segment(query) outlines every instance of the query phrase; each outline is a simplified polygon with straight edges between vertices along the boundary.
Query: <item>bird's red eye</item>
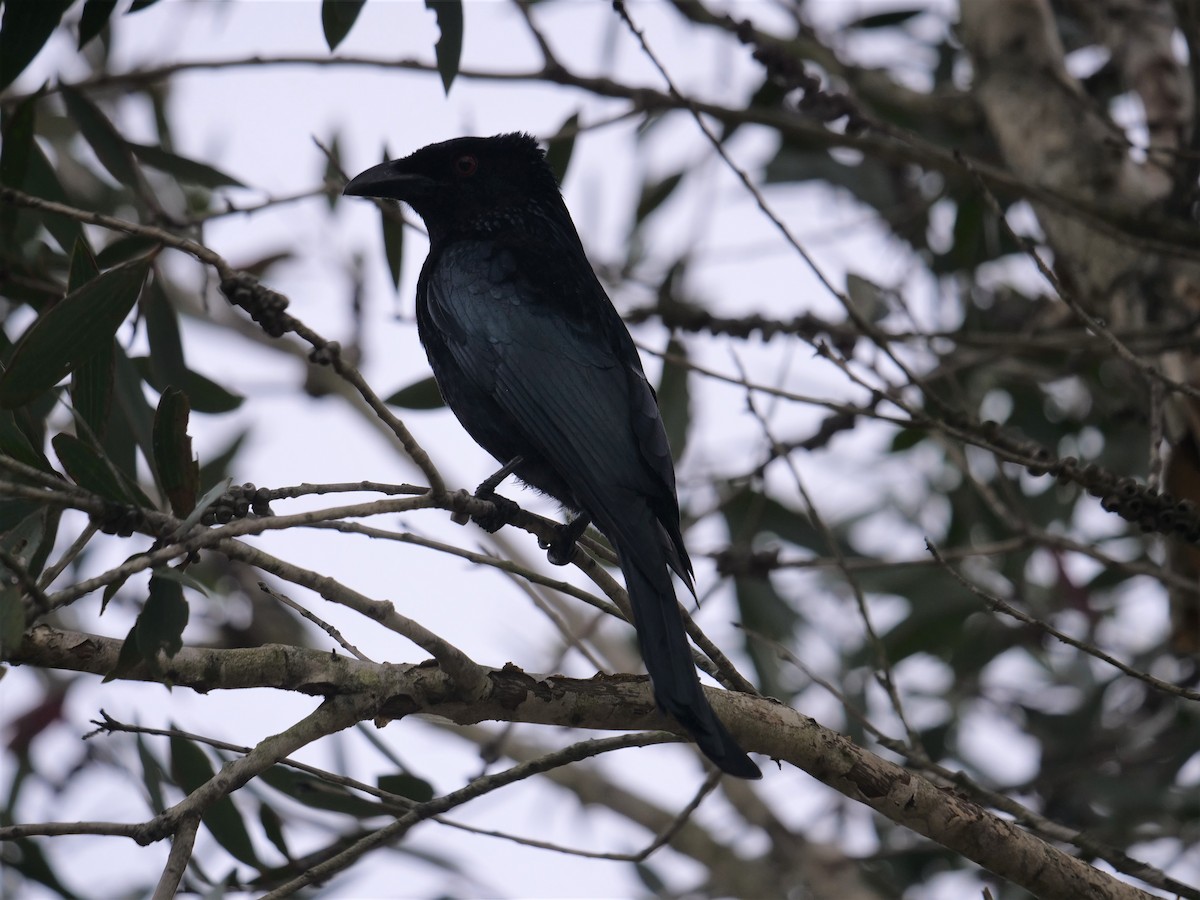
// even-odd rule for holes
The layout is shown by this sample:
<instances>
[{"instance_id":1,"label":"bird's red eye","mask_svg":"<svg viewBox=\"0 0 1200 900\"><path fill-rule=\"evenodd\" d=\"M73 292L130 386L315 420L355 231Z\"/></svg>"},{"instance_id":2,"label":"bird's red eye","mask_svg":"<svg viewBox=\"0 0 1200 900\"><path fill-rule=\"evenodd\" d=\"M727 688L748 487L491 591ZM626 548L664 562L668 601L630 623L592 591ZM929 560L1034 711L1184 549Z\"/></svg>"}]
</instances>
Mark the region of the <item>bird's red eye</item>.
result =
<instances>
[{"instance_id":1,"label":"bird's red eye","mask_svg":"<svg viewBox=\"0 0 1200 900\"><path fill-rule=\"evenodd\" d=\"M478 166L477 159L471 155L464 155L457 158L454 163L454 169L456 174L461 177L468 177L474 174Z\"/></svg>"}]
</instances>

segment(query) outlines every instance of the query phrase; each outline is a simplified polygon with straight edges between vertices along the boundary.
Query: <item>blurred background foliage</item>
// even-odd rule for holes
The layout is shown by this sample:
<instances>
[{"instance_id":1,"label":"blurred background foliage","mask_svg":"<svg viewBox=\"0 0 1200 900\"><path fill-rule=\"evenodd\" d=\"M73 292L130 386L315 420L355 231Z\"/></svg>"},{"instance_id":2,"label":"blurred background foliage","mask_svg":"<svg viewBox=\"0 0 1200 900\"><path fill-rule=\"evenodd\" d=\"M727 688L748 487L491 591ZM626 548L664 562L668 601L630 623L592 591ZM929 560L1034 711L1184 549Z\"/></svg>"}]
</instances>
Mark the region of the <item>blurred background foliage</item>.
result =
<instances>
[{"instance_id":1,"label":"blurred background foliage","mask_svg":"<svg viewBox=\"0 0 1200 900\"><path fill-rule=\"evenodd\" d=\"M836 359L845 380L839 397L815 404L783 382L742 394L763 424L754 457L722 461L702 488L691 471L685 515L725 536L714 566L735 597L753 681L762 692L805 711L815 702L853 739L916 768L960 771L989 798L1013 797L1062 829L1049 838L1082 831L1085 859L1151 856L1164 869L1200 852L1199 706L1062 643L1046 625L1181 689L1197 687L1195 615L1169 623L1162 527L1106 511L1082 482L1041 472L1027 458L1074 459L1154 489L1161 483L1163 393L1087 328L1034 272L1028 247L1054 260L1019 178L1001 184L978 173L1008 167L973 91L970 60L945 4L913 4L842 21L836 33L813 25L801 0L779 4L794 21L791 32L761 33L739 17L680 0L676 26L762 57L760 83L739 105L704 104L722 143L746 129L773 135L775 150L753 177L769 203L797 185L818 185L859 212L886 247L903 246L909 274L886 284L866 260L839 285L844 313L773 318L769 286L760 307L713 312L693 276L694 255L663 258L648 226L695 183L688 170L701 138L679 153L667 175L642 183L622 258L596 259L616 298L631 283L653 302L621 306L640 336L668 333L659 399L677 458L709 436L693 428L698 387L713 347L772 347L786 357ZM232 487L257 421L195 460L195 431L243 404L240 392L191 368L179 334L198 318L250 337L268 354L304 354L228 311L211 283L203 293L152 237L26 204L0 193L0 456L4 485L37 485L41 476L76 486L86 521L0 488L0 558L9 574L0 597L0 650L10 657L36 621L72 625L69 603L47 612L45 599L89 575L96 545L127 543L126 556L146 551L144 510L210 522L251 514L275 499ZM7 2L0 23L0 185L21 194L204 242L206 223L233 209L225 189L243 187L235 173L176 151L172 71L126 73L110 69L110 36L152 2ZM395 812L394 803L280 766L203 820L221 848L194 860L185 884L216 897L221 886L269 889L352 842L362 821ZM209 552L191 566L156 568L147 593L123 590L118 580L71 602L124 604L138 612L116 671L178 648L187 622L204 624L203 644L231 648L312 641L295 614L258 590L262 572ZM52 778L59 793L88 771L124 765L137 772L150 811L202 783L234 752L175 733L168 747L136 736L136 764L93 741L71 772ZM860 896L917 897L945 873L974 866L879 817L870 817L875 849L851 854ZM10 701L3 824L27 821L22 788L46 774L32 743L62 717L64 696L79 676L45 670L42 697ZM1067 2L1052 7L1067 52L1099 60L1079 81L1081 102L1137 131L1113 112L1132 95L1091 22ZM689 123L693 112L665 90L653 97L615 75L590 83L568 67L546 70L545 83L619 99L647 142L667 118ZM895 476L896 489L844 508L811 508L801 472L840 460ZM772 850L739 861L747 872L708 873L699 893L736 893L768 872L785 896L832 896L815 875L796 872L778 835ZM54 839L5 843L4 891L17 896L31 884L70 898ZM435 3L441 35L426 71L397 71L392 78L455 81L471 4ZM1182 327L1151 321L1118 334L1140 359L1194 351L1199 338L1192 315ZM70 78L18 92L9 87L52 35L66 32L78 47ZM431 379L377 387L398 414L441 406ZM153 141L127 140L113 100L139 95L152 111ZM285 826L297 803L328 838L317 854L293 855ZM353 27L362 3L324 2L319 13L331 54ZM564 175L588 129L575 114L548 141L551 163ZM409 252L399 216L382 212L382 241L394 285ZM340 204L339 140L328 141L328 170L309 196ZM1030 775L1007 783L987 768L988 753L1028 758ZM397 781L375 786L415 800L432 789L396 760ZM972 743L982 718L1001 722L1014 748ZM346 389L315 369L293 389L317 397ZM236 265L269 282L288 249ZM636 867L647 894L670 895L651 858ZM413 862L468 879L453 857L423 857ZM941 557L897 550L911 536L930 541ZM1021 610L1025 621L1005 614L966 583ZM833 794L821 815L835 818L854 804ZM513 10L532 17L561 4L548 0ZM995 897L1022 894L990 880ZM872 629L859 613L882 610ZM1186 203L1174 220L1193 225Z\"/></svg>"}]
</instances>

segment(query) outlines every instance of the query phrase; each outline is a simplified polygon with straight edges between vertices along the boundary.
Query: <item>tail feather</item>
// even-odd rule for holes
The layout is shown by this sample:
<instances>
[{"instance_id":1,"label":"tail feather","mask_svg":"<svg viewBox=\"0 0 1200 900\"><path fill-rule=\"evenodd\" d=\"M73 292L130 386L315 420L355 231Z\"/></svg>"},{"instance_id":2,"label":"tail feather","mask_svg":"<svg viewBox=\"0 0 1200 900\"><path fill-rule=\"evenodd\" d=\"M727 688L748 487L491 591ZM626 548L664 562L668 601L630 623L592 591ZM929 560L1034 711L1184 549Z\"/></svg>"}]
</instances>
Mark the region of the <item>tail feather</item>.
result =
<instances>
[{"instance_id":1,"label":"tail feather","mask_svg":"<svg viewBox=\"0 0 1200 900\"><path fill-rule=\"evenodd\" d=\"M659 538L658 523L648 508L643 506L643 516L624 514L615 529L606 532L615 545L626 581L641 653L651 679L657 705L677 720L692 737L705 755L724 772L743 778L758 779L761 773L717 717L705 696L699 681L678 607L668 568L668 553Z\"/></svg>"}]
</instances>

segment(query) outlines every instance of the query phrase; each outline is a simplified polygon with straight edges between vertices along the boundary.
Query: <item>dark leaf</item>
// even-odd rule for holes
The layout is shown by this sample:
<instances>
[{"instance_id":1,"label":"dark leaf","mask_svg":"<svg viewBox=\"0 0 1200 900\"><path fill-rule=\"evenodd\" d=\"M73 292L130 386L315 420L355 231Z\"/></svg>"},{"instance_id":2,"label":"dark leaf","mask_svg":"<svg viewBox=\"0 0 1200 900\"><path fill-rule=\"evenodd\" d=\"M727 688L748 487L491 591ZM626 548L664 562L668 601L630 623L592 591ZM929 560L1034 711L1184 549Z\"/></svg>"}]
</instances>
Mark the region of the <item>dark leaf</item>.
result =
<instances>
[{"instance_id":1,"label":"dark leaf","mask_svg":"<svg viewBox=\"0 0 1200 900\"><path fill-rule=\"evenodd\" d=\"M182 388L188 372L185 361L177 313L158 278L146 286L140 297L139 307L144 318L150 351L148 358L152 377L147 379L160 393L169 386Z\"/></svg>"},{"instance_id":2,"label":"dark leaf","mask_svg":"<svg viewBox=\"0 0 1200 900\"><path fill-rule=\"evenodd\" d=\"M70 392L72 405L96 437L103 438L109 428L114 375L114 343L110 341L77 363L71 375ZM77 242L72 257L68 282L70 291L78 289L99 275L99 267L88 246L82 242Z\"/></svg>"},{"instance_id":3,"label":"dark leaf","mask_svg":"<svg viewBox=\"0 0 1200 900\"><path fill-rule=\"evenodd\" d=\"M151 809L158 815L166 808L161 787L166 776L162 765L151 752L144 739L144 735L138 734L136 738L139 758L143 769L143 782L146 787Z\"/></svg>"},{"instance_id":4,"label":"dark leaf","mask_svg":"<svg viewBox=\"0 0 1200 900\"><path fill-rule=\"evenodd\" d=\"M165 567L156 569L154 576L175 582L180 585L195 590L210 599L214 596L211 588L186 571L176 568Z\"/></svg>"},{"instance_id":5,"label":"dark leaf","mask_svg":"<svg viewBox=\"0 0 1200 900\"><path fill-rule=\"evenodd\" d=\"M99 276L101 270L96 258L88 244L82 240L78 240L73 247L71 255L67 289L68 293L82 287L88 282Z\"/></svg>"},{"instance_id":6,"label":"dark leaf","mask_svg":"<svg viewBox=\"0 0 1200 900\"><path fill-rule=\"evenodd\" d=\"M329 50L334 51L350 31L363 7L365 0L323 0L321 10L321 18L323 31Z\"/></svg>"},{"instance_id":7,"label":"dark leaf","mask_svg":"<svg viewBox=\"0 0 1200 900\"><path fill-rule=\"evenodd\" d=\"M843 26L846 30L855 29L873 29L893 27L904 23L928 10L922 8L895 10L866 16L850 22Z\"/></svg>"},{"instance_id":8,"label":"dark leaf","mask_svg":"<svg viewBox=\"0 0 1200 900\"><path fill-rule=\"evenodd\" d=\"M300 803L313 808L337 812L361 818L370 818L387 813L378 802L366 799L338 785L329 784L315 777L277 764L264 772L261 777L264 782Z\"/></svg>"},{"instance_id":9,"label":"dark leaf","mask_svg":"<svg viewBox=\"0 0 1200 900\"><path fill-rule=\"evenodd\" d=\"M136 481L138 477L136 456L139 449L147 461L153 459L152 438L154 409L146 399L141 379L135 367L122 348L113 342L114 362L113 424L103 443L105 451L113 464L131 480Z\"/></svg>"},{"instance_id":10,"label":"dark leaf","mask_svg":"<svg viewBox=\"0 0 1200 900\"><path fill-rule=\"evenodd\" d=\"M325 156L325 166L323 176L324 184L340 184L344 179L340 141L340 134L335 132L331 139L325 142L325 146L328 152ZM335 207L340 195L340 191L336 193L326 193L325 198L331 210Z\"/></svg>"},{"instance_id":11,"label":"dark leaf","mask_svg":"<svg viewBox=\"0 0 1200 900\"><path fill-rule=\"evenodd\" d=\"M99 34L108 21L116 5L116 0L86 0L83 9L79 25L79 37L77 49L82 50L84 46Z\"/></svg>"},{"instance_id":12,"label":"dark leaf","mask_svg":"<svg viewBox=\"0 0 1200 900\"><path fill-rule=\"evenodd\" d=\"M105 588L102 595L102 602L100 610L102 616L108 604L128 579L129 575L119 576L108 584ZM136 650L136 641L133 648ZM139 553L129 559L135 558Z\"/></svg>"},{"instance_id":13,"label":"dark leaf","mask_svg":"<svg viewBox=\"0 0 1200 900\"><path fill-rule=\"evenodd\" d=\"M13 525L0 530L0 545L11 555L24 561L24 571L35 578L40 574L54 543L61 515L60 508L41 505L34 505L30 513ZM0 571L4 571L4 565L0 562Z\"/></svg>"},{"instance_id":14,"label":"dark leaf","mask_svg":"<svg viewBox=\"0 0 1200 900\"><path fill-rule=\"evenodd\" d=\"M635 872L640 881L647 887L651 896L663 896L667 893L666 884L653 868L643 862L634 862Z\"/></svg>"},{"instance_id":15,"label":"dark leaf","mask_svg":"<svg viewBox=\"0 0 1200 900\"><path fill-rule=\"evenodd\" d=\"M846 277L846 291L849 298L854 304L860 314L870 322L877 324L885 317L888 311L887 292L880 286L861 276L854 273L848 273Z\"/></svg>"},{"instance_id":16,"label":"dark leaf","mask_svg":"<svg viewBox=\"0 0 1200 900\"><path fill-rule=\"evenodd\" d=\"M461 0L425 0L425 6L435 12L440 32L440 36L435 47L437 67L447 94L459 70L464 30L464 14Z\"/></svg>"},{"instance_id":17,"label":"dark leaf","mask_svg":"<svg viewBox=\"0 0 1200 900\"><path fill-rule=\"evenodd\" d=\"M22 188L27 192L37 197L69 205L70 201L61 185L54 168L39 145L34 141L30 147ZM38 217L66 254L69 253L78 241L87 241L81 224L73 218L52 213L25 211Z\"/></svg>"},{"instance_id":18,"label":"dark leaf","mask_svg":"<svg viewBox=\"0 0 1200 900\"><path fill-rule=\"evenodd\" d=\"M576 139L579 119L579 113L575 112L565 121L554 136L549 139L546 155L546 160L553 172L558 183L562 185L572 155Z\"/></svg>"},{"instance_id":19,"label":"dark leaf","mask_svg":"<svg viewBox=\"0 0 1200 900\"><path fill-rule=\"evenodd\" d=\"M138 645L137 636L137 623L135 622L128 633L119 651L118 658L113 668L103 679L101 683L106 683L128 675L143 661Z\"/></svg>"},{"instance_id":20,"label":"dark leaf","mask_svg":"<svg viewBox=\"0 0 1200 900\"><path fill-rule=\"evenodd\" d=\"M397 774L393 775L380 776L377 780L377 788L407 798L419 803L425 803L434 798L434 790L432 785L425 780L409 774Z\"/></svg>"},{"instance_id":21,"label":"dark leaf","mask_svg":"<svg viewBox=\"0 0 1200 900\"><path fill-rule=\"evenodd\" d=\"M137 619L136 627L139 652L150 666L156 661L158 652L162 652L170 659L182 648L182 634L189 617L189 610L180 584L174 580L152 575L150 580L149 597Z\"/></svg>"},{"instance_id":22,"label":"dark leaf","mask_svg":"<svg viewBox=\"0 0 1200 900\"><path fill-rule=\"evenodd\" d=\"M403 408L417 410L425 410L441 408L445 405L434 378L430 376L398 390L384 400L386 404Z\"/></svg>"},{"instance_id":23,"label":"dark leaf","mask_svg":"<svg viewBox=\"0 0 1200 900\"><path fill-rule=\"evenodd\" d=\"M29 880L42 884L65 900L75 900L76 895L60 882L54 870L40 848L34 841L27 838L19 838L10 842L6 842L5 865ZM16 5L38 6L35 1L27 4L17 3ZM13 5L10 1L9 8Z\"/></svg>"},{"instance_id":24,"label":"dark leaf","mask_svg":"<svg viewBox=\"0 0 1200 900\"><path fill-rule=\"evenodd\" d=\"M104 269L110 268L138 257L146 256L160 246L159 242L143 236L132 235L118 237L104 247L96 256L96 260L99 266Z\"/></svg>"},{"instance_id":25,"label":"dark leaf","mask_svg":"<svg viewBox=\"0 0 1200 900\"><path fill-rule=\"evenodd\" d=\"M3 116L4 127L0 144L0 184L19 189L24 188L34 139L36 103L39 98L35 95L20 103L12 113ZM18 207L10 204L0 204L0 234L14 249L18 244L15 235L18 212Z\"/></svg>"},{"instance_id":26,"label":"dark leaf","mask_svg":"<svg viewBox=\"0 0 1200 900\"><path fill-rule=\"evenodd\" d=\"M403 223L394 209L380 208L381 218L382 235L387 263L394 287L399 288L403 257L404 235L404 228ZM383 162L388 161L388 152L385 147Z\"/></svg>"},{"instance_id":27,"label":"dark leaf","mask_svg":"<svg viewBox=\"0 0 1200 900\"><path fill-rule=\"evenodd\" d=\"M108 271L71 293L49 310L40 315L18 341L8 369L0 379L0 407L11 408L21 405L59 382L74 365L103 349L109 344L137 298L149 268L149 260L144 258Z\"/></svg>"},{"instance_id":28,"label":"dark leaf","mask_svg":"<svg viewBox=\"0 0 1200 900\"><path fill-rule=\"evenodd\" d=\"M656 183L644 185L635 213L635 222L640 224L670 196L682 179L684 172L678 172Z\"/></svg>"},{"instance_id":29,"label":"dark leaf","mask_svg":"<svg viewBox=\"0 0 1200 900\"><path fill-rule=\"evenodd\" d=\"M746 632L745 648L753 663L758 679L758 686L768 695L781 698L790 697L794 689L782 678L785 671L792 671L791 665L782 660L774 642L786 646L790 646L801 615L776 591L769 578L737 577L734 581L740 620Z\"/></svg>"},{"instance_id":30,"label":"dark leaf","mask_svg":"<svg viewBox=\"0 0 1200 900\"><path fill-rule=\"evenodd\" d=\"M230 796L226 794L210 806L202 816L202 821L220 845L235 858L244 863L258 868L262 866L255 853L247 828ZM174 735L170 740L173 777L182 790L189 794L200 788L214 777L215 772L208 758L202 749L190 741Z\"/></svg>"},{"instance_id":31,"label":"dark leaf","mask_svg":"<svg viewBox=\"0 0 1200 900\"><path fill-rule=\"evenodd\" d=\"M63 467L76 484L105 498L121 503L152 507L148 499L143 495L136 497L131 489L118 474L112 465L94 449L73 435L61 433L54 436L51 443Z\"/></svg>"},{"instance_id":32,"label":"dark leaf","mask_svg":"<svg viewBox=\"0 0 1200 900\"><path fill-rule=\"evenodd\" d=\"M690 422L690 396L686 346L673 335L666 348L661 378L657 393L658 404L670 446L673 459L677 462L683 457L687 444Z\"/></svg>"},{"instance_id":33,"label":"dark leaf","mask_svg":"<svg viewBox=\"0 0 1200 900\"><path fill-rule=\"evenodd\" d=\"M162 395L155 416L153 438L154 458L161 483L176 517L186 517L194 508L199 490L199 467L193 455L191 439L187 432L188 418L190 410L187 395L174 388L168 388Z\"/></svg>"},{"instance_id":34,"label":"dark leaf","mask_svg":"<svg viewBox=\"0 0 1200 900\"><path fill-rule=\"evenodd\" d=\"M147 8L157 2L159 0L134 0L126 14L135 13Z\"/></svg>"},{"instance_id":35,"label":"dark leaf","mask_svg":"<svg viewBox=\"0 0 1200 900\"><path fill-rule=\"evenodd\" d=\"M40 449L37 449L17 423L15 415L12 411L0 409L0 452L18 461L46 472L52 472L53 468Z\"/></svg>"},{"instance_id":36,"label":"dark leaf","mask_svg":"<svg viewBox=\"0 0 1200 900\"><path fill-rule=\"evenodd\" d=\"M25 611L20 589L14 586L0 588L0 658L8 659L19 648L22 641L25 628Z\"/></svg>"},{"instance_id":37,"label":"dark leaf","mask_svg":"<svg viewBox=\"0 0 1200 900\"><path fill-rule=\"evenodd\" d=\"M215 485L220 483L229 476L230 467L245 441L248 435L248 431L241 431L225 449L210 457L200 468L199 473L201 489L207 492Z\"/></svg>"},{"instance_id":38,"label":"dark leaf","mask_svg":"<svg viewBox=\"0 0 1200 900\"><path fill-rule=\"evenodd\" d=\"M186 369L178 377L177 382L170 383L159 380L148 357L138 357L131 360L136 371L150 386L160 393L169 387L176 386L188 395L193 410L198 413L215 414L228 412L238 408L245 399L240 395L233 393L199 373Z\"/></svg>"},{"instance_id":39,"label":"dark leaf","mask_svg":"<svg viewBox=\"0 0 1200 900\"><path fill-rule=\"evenodd\" d=\"M127 143L107 116L85 95L64 85L59 88L70 115L104 167L116 180L130 187L137 187L141 178L136 163Z\"/></svg>"},{"instance_id":40,"label":"dark leaf","mask_svg":"<svg viewBox=\"0 0 1200 900\"><path fill-rule=\"evenodd\" d=\"M57 26L63 14L71 4L72 0L39 0L28 2L9 0L4 5L3 16L0 20L0 90L11 84L37 55Z\"/></svg>"},{"instance_id":41,"label":"dark leaf","mask_svg":"<svg viewBox=\"0 0 1200 900\"><path fill-rule=\"evenodd\" d=\"M924 429L910 428L906 428L897 432L893 439L889 452L896 453L904 451L912 447L925 440L928 436L928 431Z\"/></svg>"},{"instance_id":42,"label":"dark leaf","mask_svg":"<svg viewBox=\"0 0 1200 900\"><path fill-rule=\"evenodd\" d=\"M139 159L148 166L174 176L182 182L208 188L216 188L224 186L245 187L239 180L209 165L174 154L157 146L126 142L127 147Z\"/></svg>"},{"instance_id":43,"label":"dark leaf","mask_svg":"<svg viewBox=\"0 0 1200 900\"><path fill-rule=\"evenodd\" d=\"M286 858L290 859L291 855L287 846L282 827L283 823L281 817L272 807L262 804L259 810L259 818L265 834L268 839L280 852Z\"/></svg>"}]
</instances>

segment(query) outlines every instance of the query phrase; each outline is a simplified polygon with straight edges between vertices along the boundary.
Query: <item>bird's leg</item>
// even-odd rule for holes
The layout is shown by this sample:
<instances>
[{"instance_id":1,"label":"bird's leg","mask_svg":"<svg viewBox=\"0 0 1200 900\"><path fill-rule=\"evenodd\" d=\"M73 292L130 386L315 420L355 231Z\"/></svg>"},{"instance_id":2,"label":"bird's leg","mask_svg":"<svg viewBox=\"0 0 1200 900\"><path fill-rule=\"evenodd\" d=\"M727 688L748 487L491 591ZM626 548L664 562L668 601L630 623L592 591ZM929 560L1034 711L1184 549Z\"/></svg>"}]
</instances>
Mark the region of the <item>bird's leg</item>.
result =
<instances>
[{"instance_id":1,"label":"bird's leg","mask_svg":"<svg viewBox=\"0 0 1200 900\"><path fill-rule=\"evenodd\" d=\"M557 566L567 565L572 561L576 548L576 543L582 535L590 522L589 516L579 513L557 528L555 537L550 542L540 544L547 552L548 561Z\"/></svg>"},{"instance_id":2,"label":"bird's leg","mask_svg":"<svg viewBox=\"0 0 1200 900\"><path fill-rule=\"evenodd\" d=\"M506 478L525 460L519 454L478 485L474 498L492 503L494 509L492 513L472 516L471 520L490 533L494 533L507 522L518 508L516 503L495 493L496 488Z\"/></svg>"}]
</instances>

